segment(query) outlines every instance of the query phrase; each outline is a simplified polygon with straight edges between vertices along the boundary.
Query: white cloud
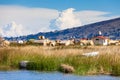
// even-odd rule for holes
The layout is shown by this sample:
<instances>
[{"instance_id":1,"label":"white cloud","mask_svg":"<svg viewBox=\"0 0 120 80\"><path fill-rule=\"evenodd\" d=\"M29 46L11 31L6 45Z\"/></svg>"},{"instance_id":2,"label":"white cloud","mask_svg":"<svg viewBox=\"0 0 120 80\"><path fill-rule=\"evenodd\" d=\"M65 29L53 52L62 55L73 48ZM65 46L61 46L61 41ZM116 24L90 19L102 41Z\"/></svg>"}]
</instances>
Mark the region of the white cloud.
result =
<instances>
[{"instance_id":1,"label":"white cloud","mask_svg":"<svg viewBox=\"0 0 120 80\"><path fill-rule=\"evenodd\" d=\"M2 29L0 29L1 35L8 36L17 36L22 35L24 31L23 32L23 28L21 24L17 25L14 21L10 23L0 28Z\"/></svg>"},{"instance_id":2,"label":"white cloud","mask_svg":"<svg viewBox=\"0 0 120 80\"><path fill-rule=\"evenodd\" d=\"M59 29L63 29L70 28L78 26L81 26L81 22L79 18L77 18L77 17L74 13L73 14L74 10L73 8L69 8L69 9L63 11L59 13L58 19L57 17L52 23L51 27L54 26L58 28Z\"/></svg>"},{"instance_id":3,"label":"white cloud","mask_svg":"<svg viewBox=\"0 0 120 80\"><path fill-rule=\"evenodd\" d=\"M50 26L53 30L58 29L63 29L75 27L84 25L97 22L111 19L115 18L120 17L120 16L108 16L112 13L100 11L84 10L86 11L74 11L74 9L73 8L69 8L69 9L63 11L59 13L59 15L56 19L52 20Z\"/></svg>"},{"instance_id":4,"label":"white cloud","mask_svg":"<svg viewBox=\"0 0 120 80\"><path fill-rule=\"evenodd\" d=\"M31 8L19 6L0 6L0 32L2 35L3 36L16 36L23 35L32 34L40 32L44 32L52 30L57 30L69 28L79 26L81 26L81 21L83 25L100 21L114 18L120 16L107 16L111 13L99 11L86 10L84 11L76 11L72 8L67 9L61 12L58 12L60 11L54 9L40 8ZM13 23L17 26L10 26L12 21L14 21Z\"/></svg>"},{"instance_id":5,"label":"white cloud","mask_svg":"<svg viewBox=\"0 0 120 80\"><path fill-rule=\"evenodd\" d=\"M12 22L10 21L15 21L16 23L21 24L25 27L23 27L24 31L23 34L20 35L23 35L35 33L37 33L41 31L42 32L47 31L51 31L47 28L49 28L50 20L56 18L58 15L58 11L53 9L39 8L30 8L18 6L0 6L0 28L3 27L5 27L3 26ZM3 36L5 36L4 34Z\"/></svg>"},{"instance_id":6,"label":"white cloud","mask_svg":"<svg viewBox=\"0 0 120 80\"><path fill-rule=\"evenodd\" d=\"M80 18L83 25L84 25L97 22L111 19L115 18L120 17L120 16L108 16L112 13L108 12L98 11L86 10L84 10L86 11L80 11L74 12L75 15Z\"/></svg>"}]
</instances>

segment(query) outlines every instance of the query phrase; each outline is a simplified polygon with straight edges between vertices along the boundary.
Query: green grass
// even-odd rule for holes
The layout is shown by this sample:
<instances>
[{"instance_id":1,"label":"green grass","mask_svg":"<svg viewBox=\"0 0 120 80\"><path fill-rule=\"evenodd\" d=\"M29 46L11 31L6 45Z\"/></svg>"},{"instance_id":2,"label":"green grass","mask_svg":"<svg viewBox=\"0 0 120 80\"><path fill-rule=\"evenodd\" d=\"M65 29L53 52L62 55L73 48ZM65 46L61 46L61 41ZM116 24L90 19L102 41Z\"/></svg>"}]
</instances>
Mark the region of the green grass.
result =
<instances>
[{"instance_id":1,"label":"green grass","mask_svg":"<svg viewBox=\"0 0 120 80\"><path fill-rule=\"evenodd\" d=\"M61 64L68 64L74 67L75 69L75 74L86 75L103 74L110 74L118 76L120 76L120 55L118 50L118 54L117 54L114 52L112 50L111 47L105 47L106 50L110 50L112 51L106 51L106 52L99 55L100 56L89 57L81 56L82 53L86 51L89 52L98 50L101 51L101 49L104 49L103 47L101 48L99 47L101 46L96 47L78 48L80 49L74 47L74 49L69 48L63 49L65 48L60 49L62 48L45 47L37 46L27 46L23 47L19 46L20 47L12 47L4 48L0 48L0 70L8 70L19 69L19 62L25 60L26 60L30 61L27 66L27 69L30 70L47 71L59 71L59 68ZM120 47L116 47L115 49L119 48ZM108 49L109 48L111 49ZM112 53L109 53L110 52ZM114 53L116 54L113 54Z\"/></svg>"}]
</instances>

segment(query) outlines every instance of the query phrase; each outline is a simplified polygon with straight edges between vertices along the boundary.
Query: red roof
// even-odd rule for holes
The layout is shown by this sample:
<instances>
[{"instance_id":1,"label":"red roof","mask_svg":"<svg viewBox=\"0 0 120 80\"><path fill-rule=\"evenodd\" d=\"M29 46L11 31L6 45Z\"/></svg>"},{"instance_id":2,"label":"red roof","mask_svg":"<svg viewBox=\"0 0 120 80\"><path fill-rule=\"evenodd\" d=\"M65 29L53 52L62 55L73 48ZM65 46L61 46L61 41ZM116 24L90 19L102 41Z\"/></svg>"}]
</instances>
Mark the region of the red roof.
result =
<instances>
[{"instance_id":1,"label":"red roof","mask_svg":"<svg viewBox=\"0 0 120 80\"><path fill-rule=\"evenodd\" d=\"M110 39L108 37L102 36L95 36L97 37L93 37L95 38L106 39Z\"/></svg>"},{"instance_id":2,"label":"red roof","mask_svg":"<svg viewBox=\"0 0 120 80\"><path fill-rule=\"evenodd\" d=\"M82 38L79 40L89 40L86 38Z\"/></svg>"}]
</instances>

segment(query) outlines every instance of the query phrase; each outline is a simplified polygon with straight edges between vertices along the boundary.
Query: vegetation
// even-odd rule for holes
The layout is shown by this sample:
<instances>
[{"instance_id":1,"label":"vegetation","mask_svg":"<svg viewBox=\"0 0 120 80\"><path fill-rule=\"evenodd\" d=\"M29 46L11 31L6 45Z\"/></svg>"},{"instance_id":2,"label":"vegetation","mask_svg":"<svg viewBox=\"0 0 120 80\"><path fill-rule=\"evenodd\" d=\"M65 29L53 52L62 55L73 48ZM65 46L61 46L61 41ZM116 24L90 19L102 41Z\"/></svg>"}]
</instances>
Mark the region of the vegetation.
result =
<instances>
[{"instance_id":1,"label":"vegetation","mask_svg":"<svg viewBox=\"0 0 120 80\"><path fill-rule=\"evenodd\" d=\"M80 47L76 46L63 47L65 46L55 47L50 47L34 46L28 45L30 46L18 46L12 47L14 46L0 48L0 70L6 70L19 69L19 62L25 60L26 60L30 61L28 65L27 64L27 69L30 70L47 71L59 71L59 68L61 64L67 64L74 67L75 71L74 73L76 74L85 75L102 74L110 74L118 76L120 76L120 51L119 46L86 46ZM97 56L85 57L87 56L82 56L82 54L90 52L94 52L92 51L98 51L100 54Z\"/></svg>"}]
</instances>

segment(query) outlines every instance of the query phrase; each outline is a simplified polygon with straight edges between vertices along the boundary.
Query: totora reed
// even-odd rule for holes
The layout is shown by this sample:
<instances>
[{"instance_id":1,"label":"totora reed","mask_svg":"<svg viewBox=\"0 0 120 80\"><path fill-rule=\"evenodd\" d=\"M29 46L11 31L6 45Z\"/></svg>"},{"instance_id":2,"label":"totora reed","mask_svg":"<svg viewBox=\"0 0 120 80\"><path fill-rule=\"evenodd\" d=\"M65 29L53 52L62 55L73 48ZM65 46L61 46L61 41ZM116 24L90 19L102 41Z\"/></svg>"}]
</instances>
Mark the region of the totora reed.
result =
<instances>
[{"instance_id":1,"label":"totora reed","mask_svg":"<svg viewBox=\"0 0 120 80\"><path fill-rule=\"evenodd\" d=\"M19 46L13 47L15 46L9 46L11 47L6 47L0 48L0 70L14 70L19 69L19 62L24 60L26 61L30 61L27 65L26 69L30 70L47 71L59 71L60 65L63 64L67 64L74 67L75 71L74 72L75 74L86 75L106 74L114 75L116 76L120 76L120 46L82 46L84 47L76 46L70 46L66 47L62 46L58 47L51 47L33 46ZM87 57L82 55L82 54L90 52L95 52L93 51L98 51L100 55L94 56Z\"/></svg>"}]
</instances>

